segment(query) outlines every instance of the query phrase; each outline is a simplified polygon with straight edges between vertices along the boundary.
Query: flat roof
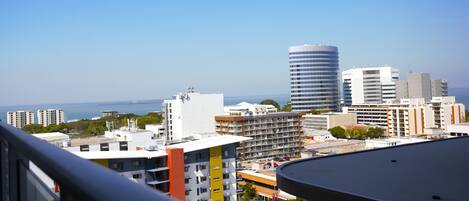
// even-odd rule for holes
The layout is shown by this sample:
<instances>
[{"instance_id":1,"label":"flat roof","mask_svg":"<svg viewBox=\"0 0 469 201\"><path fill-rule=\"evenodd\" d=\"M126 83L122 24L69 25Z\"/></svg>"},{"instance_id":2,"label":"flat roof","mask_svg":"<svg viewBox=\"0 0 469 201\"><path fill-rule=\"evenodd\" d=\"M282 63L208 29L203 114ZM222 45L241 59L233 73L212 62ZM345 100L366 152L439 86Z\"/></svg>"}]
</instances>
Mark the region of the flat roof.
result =
<instances>
[{"instance_id":1,"label":"flat roof","mask_svg":"<svg viewBox=\"0 0 469 201\"><path fill-rule=\"evenodd\" d=\"M118 159L127 158L151 158L163 156L167 155L165 151L160 150L156 151L152 151L140 150L138 151L103 151L71 152L74 154L82 158L87 159L115 159L120 158Z\"/></svg>"},{"instance_id":2,"label":"flat roof","mask_svg":"<svg viewBox=\"0 0 469 201\"><path fill-rule=\"evenodd\" d=\"M174 144L167 147L170 148L183 148L185 153L186 152L191 152L193 151L205 149L217 146L219 146L236 143L249 140L252 139L248 137L229 135L219 135L217 136L209 137L198 140L176 144Z\"/></svg>"},{"instance_id":3,"label":"flat roof","mask_svg":"<svg viewBox=\"0 0 469 201\"><path fill-rule=\"evenodd\" d=\"M50 133L45 133L31 134L34 136L41 139L46 140L58 140L69 139L69 136L63 133L59 132L52 132Z\"/></svg>"},{"instance_id":4,"label":"flat roof","mask_svg":"<svg viewBox=\"0 0 469 201\"><path fill-rule=\"evenodd\" d=\"M310 200L364 200L368 199L379 200L467 200L469 193L467 189L469 185L469 162L467 154L469 150L469 136L449 139L418 143L386 148L329 156L313 159L308 159L290 162L277 168L277 184L279 188L291 194Z\"/></svg>"}]
</instances>

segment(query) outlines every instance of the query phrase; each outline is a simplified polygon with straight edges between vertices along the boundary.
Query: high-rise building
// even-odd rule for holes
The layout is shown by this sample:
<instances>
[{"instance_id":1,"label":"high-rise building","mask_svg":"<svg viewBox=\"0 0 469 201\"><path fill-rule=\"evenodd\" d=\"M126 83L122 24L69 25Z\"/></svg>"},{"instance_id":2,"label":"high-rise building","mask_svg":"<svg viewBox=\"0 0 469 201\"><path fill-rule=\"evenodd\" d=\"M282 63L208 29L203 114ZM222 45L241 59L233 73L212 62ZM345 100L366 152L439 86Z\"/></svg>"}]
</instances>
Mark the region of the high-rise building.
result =
<instances>
[{"instance_id":1,"label":"high-rise building","mask_svg":"<svg viewBox=\"0 0 469 201\"><path fill-rule=\"evenodd\" d=\"M448 84L446 80L442 80L441 79L437 80L432 80L432 85L431 83L432 91L432 96L435 97L439 97L448 96Z\"/></svg>"},{"instance_id":2,"label":"high-rise building","mask_svg":"<svg viewBox=\"0 0 469 201\"><path fill-rule=\"evenodd\" d=\"M338 72L339 68L338 55L338 50L336 46L314 45L289 46L290 83L291 81L291 96L292 110L296 112L306 112L312 109L321 110L337 111L339 106L339 87Z\"/></svg>"},{"instance_id":3,"label":"high-rise building","mask_svg":"<svg viewBox=\"0 0 469 201\"><path fill-rule=\"evenodd\" d=\"M402 80L396 81L396 99L415 98L423 98L427 101L431 101L432 97L437 97L448 96L448 85L446 80L431 80L430 74L426 73L410 73L407 80Z\"/></svg>"},{"instance_id":4,"label":"high-rise building","mask_svg":"<svg viewBox=\"0 0 469 201\"><path fill-rule=\"evenodd\" d=\"M239 136L251 137L253 139L242 143L237 151L239 160L248 161L258 159L268 159L288 157L299 157L303 146L303 134L301 128L301 115L294 112L280 112L263 115L249 116L236 116L232 115L220 116L215 116L216 124L216 132L223 135L227 134Z\"/></svg>"},{"instance_id":5,"label":"high-rise building","mask_svg":"<svg viewBox=\"0 0 469 201\"><path fill-rule=\"evenodd\" d=\"M64 111L60 109L46 109L44 110L37 110L38 124L42 125L45 127L49 125L58 125L65 122L64 117Z\"/></svg>"},{"instance_id":6,"label":"high-rise building","mask_svg":"<svg viewBox=\"0 0 469 201\"><path fill-rule=\"evenodd\" d=\"M167 140L180 140L184 138L189 137L197 133L211 133L215 132L215 122L214 117L217 115L224 115L224 105L223 94L202 94L190 91L185 93L181 93L175 96L173 100L164 100L162 105L163 117L164 117L163 124L167 138Z\"/></svg>"},{"instance_id":7,"label":"high-rise building","mask_svg":"<svg viewBox=\"0 0 469 201\"><path fill-rule=\"evenodd\" d=\"M392 100L396 98L395 86L394 82L399 79L399 70L391 67L380 67L358 68L350 69L342 72L344 102L344 104L348 106L353 104L374 103L382 103L388 100Z\"/></svg>"},{"instance_id":8,"label":"high-rise building","mask_svg":"<svg viewBox=\"0 0 469 201\"><path fill-rule=\"evenodd\" d=\"M14 112L7 112L7 124L11 125L17 128L21 128L25 126L25 125L34 124L34 113L30 111L16 111Z\"/></svg>"}]
</instances>

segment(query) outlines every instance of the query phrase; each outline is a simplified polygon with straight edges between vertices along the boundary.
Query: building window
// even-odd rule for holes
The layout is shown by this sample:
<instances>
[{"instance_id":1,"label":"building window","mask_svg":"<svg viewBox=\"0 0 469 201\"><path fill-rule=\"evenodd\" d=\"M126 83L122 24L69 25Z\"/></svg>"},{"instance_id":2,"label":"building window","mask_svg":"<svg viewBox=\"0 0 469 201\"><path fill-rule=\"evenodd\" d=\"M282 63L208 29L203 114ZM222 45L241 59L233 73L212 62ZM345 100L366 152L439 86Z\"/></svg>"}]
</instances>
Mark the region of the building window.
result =
<instances>
[{"instance_id":1,"label":"building window","mask_svg":"<svg viewBox=\"0 0 469 201\"><path fill-rule=\"evenodd\" d=\"M89 145L80 145L80 151L86 152L84 151L89 151Z\"/></svg>"},{"instance_id":2,"label":"building window","mask_svg":"<svg viewBox=\"0 0 469 201\"><path fill-rule=\"evenodd\" d=\"M142 178L142 174L134 174L132 175L133 179L141 179Z\"/></svg>"},{"instance_id":3,"label":"building window","mask_svg":"<svg viewBox=\"0 0 469 201\"><path fill-rule=\"evenodd\" d=\"M119 142L119 146L121 151L128 151L128 143L126 142Z\"/></svg>"},{"instance_id":4,"label":"building window","mask_svg":"<svg viewBox=\"0 0 469 201\"><path fill-rule=\"evenodd\" d=\"M132 166L135 167L140 167L142 165L142 161L138 160L133 160L132 162Z\"/></svg>"},{"instance_id":5,"label":"building window","mask_svg":"<svg viewBox=\"0 0 469 201\"><path fill-rule=\"evenodd\" d=\"M185 184L188 184L190 179L191 178L185 178Z\"/></svg>"},{"instance_id":6,"label":"building window","mask_svg":"<svg viewBox=\"0 0 469 201\"><path fill-rule=\"evenodd\" d=\"M123 162L116 162L111 165L111 169L116 170L123 170Z\"/></svg>"},{"instance_id":7,"label":"building window","mask_svg":"<svg viewBox=\"0 0 469 201\"><path fill-rule=\"evenodd\" d=\"M189 170L189 166L185 166L184 168L184 172L188 172Z\"/></svg>"},{"instance_id":8,"label":"building window","mask_svg":"<svg viewBox=\"0 0 469 201\"><path fill-rule=\"evenodd\" d=\"M100 150L103 151L109 151L109 144L107 143L101 143L100 146Z\"/></svg>"},{"instance_id":9,"label":"building window","mask_svg":"<svg viewBox=\"0 0 469 201\"><path fill-rule=\"evenodd\" d=\"M225 173L223 175L223 179L229 179L229 174Z\"/></svg>"}]
</instances>

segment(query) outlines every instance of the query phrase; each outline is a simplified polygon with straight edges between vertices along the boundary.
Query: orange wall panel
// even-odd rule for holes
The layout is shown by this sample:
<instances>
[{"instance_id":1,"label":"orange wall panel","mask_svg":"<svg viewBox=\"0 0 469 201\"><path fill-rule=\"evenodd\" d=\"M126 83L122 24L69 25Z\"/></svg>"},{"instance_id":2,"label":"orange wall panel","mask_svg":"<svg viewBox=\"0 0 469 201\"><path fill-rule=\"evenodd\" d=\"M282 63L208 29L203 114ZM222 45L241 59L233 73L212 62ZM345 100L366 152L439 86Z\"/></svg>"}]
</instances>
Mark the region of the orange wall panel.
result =
<instances>
[{"instance_id":1,"label":"orange wall panel","mask_svg":"<svg viewBox=\"0 0 469 201\"><path fill-rule=\"evenodd\" d=\"M176 200L183 201L185 200L185 194L184 171L184 152L182 148L167 148L166 151L168 155L167 158L167 162L169 170L169 179L170 181L169 190L170 197Z\"/></svg>"}]
</instances>

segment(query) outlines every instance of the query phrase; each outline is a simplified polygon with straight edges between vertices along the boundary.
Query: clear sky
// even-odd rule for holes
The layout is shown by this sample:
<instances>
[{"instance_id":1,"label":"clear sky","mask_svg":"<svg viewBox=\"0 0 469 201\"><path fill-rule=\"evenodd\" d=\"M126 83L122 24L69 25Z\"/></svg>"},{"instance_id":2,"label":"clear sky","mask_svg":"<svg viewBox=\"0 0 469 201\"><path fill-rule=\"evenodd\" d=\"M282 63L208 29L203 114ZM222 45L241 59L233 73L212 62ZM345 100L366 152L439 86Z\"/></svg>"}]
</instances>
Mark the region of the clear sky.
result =
<instances>
[{"instance_id":1,"label":"clear sky","mask_svg":"<svg viewBox=\"0 0 469 201\"><path fill-rule=\"evenodd\" d=\"M258 1L254 0L240 1L128 1L110 0L42 1L0 1L0 105L147 99L163 98L168 97L192 85L202 92L221 92L228 96L289 94L288 46L304 44L327 44L339 46L340 69L387 64L399 68L403 77L411 70L431 73L433 78L449 79L450 87L469 87L469 1L373 1Z\"/></svg>"}]
</instances>

